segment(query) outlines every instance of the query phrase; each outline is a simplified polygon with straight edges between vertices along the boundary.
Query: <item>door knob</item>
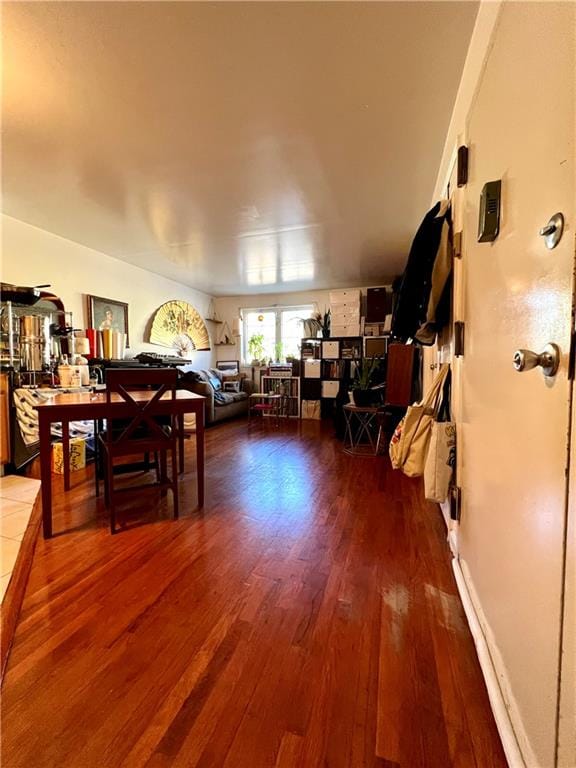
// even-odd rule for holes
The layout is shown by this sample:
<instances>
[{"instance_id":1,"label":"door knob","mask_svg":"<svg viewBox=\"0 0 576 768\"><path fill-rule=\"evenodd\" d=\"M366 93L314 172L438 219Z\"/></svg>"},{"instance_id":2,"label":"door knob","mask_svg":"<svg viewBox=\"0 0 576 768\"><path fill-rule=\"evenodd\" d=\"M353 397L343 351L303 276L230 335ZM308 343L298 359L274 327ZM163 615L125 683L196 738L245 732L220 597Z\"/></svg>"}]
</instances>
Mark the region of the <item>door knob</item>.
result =
<instances>
[{"instance_id":1,"label":"door knob","mask_svg":"<svg viewBox=\"0 0 576 768\"><path fill-rule=\"evenodd\" d=\"M514 353L513 364L516 371L521 372L529 370L539 366L542 367L544 375L550 377L555 375L558 369L560 360L560 349L555 343L549 343L540 354L524 349L519 349Z\"/></svg>"},{"instance_id":2,"label":"door knob","mask_svg":"<svg viewBox=\"0 0 576 768\"><path fill-rule=\"evenodd\" d=\"M546 246L549 249L553 249L560 241L563 233L564 225L564 217L562 213L558 212L552 216L546 225L539 230L540 236L544 237Z\"/></svg>"}]
</instances>

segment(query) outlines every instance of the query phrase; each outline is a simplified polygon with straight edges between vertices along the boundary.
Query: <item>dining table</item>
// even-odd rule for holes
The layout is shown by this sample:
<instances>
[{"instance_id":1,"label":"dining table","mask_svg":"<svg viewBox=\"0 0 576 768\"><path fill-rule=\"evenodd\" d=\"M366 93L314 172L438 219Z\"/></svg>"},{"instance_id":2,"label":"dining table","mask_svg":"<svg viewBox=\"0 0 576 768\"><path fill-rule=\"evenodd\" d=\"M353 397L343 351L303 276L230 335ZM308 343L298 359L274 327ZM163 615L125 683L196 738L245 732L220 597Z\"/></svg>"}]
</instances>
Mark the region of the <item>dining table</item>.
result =
<instances>
[{"instance_id":1,"label":"dining table","mask_svg":"<svg viewBox=\"0 0 576 768\"><path fill-rule=\"evenodd\" d=\"M108 400L106 392L87 392L61 393L35 406L38 415L43 533L45 539L52 538L52 488L51 455L52 439L51 428L53 423L62 422L63 463L65 468L69 469L69 425L72 421L102 420L127 418L133 415L130 404L119 395L113 394ZM176 416L180 439L180 469L183 467L184 414L195 413L196 432L197 496L199 509L204 505L204 429L205 397L186 390L177 390L174 398L168 392L159 399L154 407L154 415ZM144 402L151 399L155 393L151 390L131 391L131 396L135 401ZM69 472L65 473L65 490L69 488Z\"/></svg>"}]
</instances>

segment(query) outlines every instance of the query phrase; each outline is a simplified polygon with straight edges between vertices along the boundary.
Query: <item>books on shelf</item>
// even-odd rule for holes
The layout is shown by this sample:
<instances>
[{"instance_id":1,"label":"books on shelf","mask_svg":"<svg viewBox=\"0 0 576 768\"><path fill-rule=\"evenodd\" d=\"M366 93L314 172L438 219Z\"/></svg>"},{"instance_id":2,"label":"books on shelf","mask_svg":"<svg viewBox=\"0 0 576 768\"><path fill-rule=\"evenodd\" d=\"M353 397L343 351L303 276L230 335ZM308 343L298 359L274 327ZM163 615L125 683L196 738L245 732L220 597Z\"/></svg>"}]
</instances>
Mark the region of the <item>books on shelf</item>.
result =
<instances>
[{"instance_id":1,"label":"books on shelf","mask_svg":"<svg viewBox=\"0 0 576 768\"><path fill-rule=\"evenodd\" d=\"M350 339L351 340L342 339L341 344L341 358L347 360L360 359L362 355L362 340L358 338Z\"/></svg>"},{"instance_id":2,"label":"books on shelf","mask_svg":"<svg viewBox=\"0 0 576 768\"><path fill-rule=\"evenodd\" d=\"M293 397L299 397L299 381L297 377L288 377L282 379L278 377L266 376L262 378L262 391L267 394L278 394Z\"/></svg>"},{"instance_id":3,"label":"books on shelf","mask_svg":"<svg viewBox=\"0 0 576 768\"><path fill-rule=\"evenodd\" d=\"M344 375L344 371L345 365L343 360L324 360L323 363L323 369L322 373L324 378L329 379L341 379Z\"/></svg>"},{"instance_id":4,"label":"books on shelf","mask_svg":"<svg viewBox=\"0 0 576 768\"><path fill-rule=\"evenodd\" d=\"M260 388L263 393L279 395L283 397L282 406L282 415L290 417L298 417L300 414L300 378L289 375L284 376L266 375L262 375Z\"/></svg>"},{"instance_id":5,"label":"books on shelf","mask_svg":"<svg viewBox=\"0 0 576 768\"><path fill-rule=\"evenodd\" d=\"M320 359L321 355L321 344L320 340L309 340L303 339L301 347L301 355L302 359Z\"/></svg>"}]
</instances>

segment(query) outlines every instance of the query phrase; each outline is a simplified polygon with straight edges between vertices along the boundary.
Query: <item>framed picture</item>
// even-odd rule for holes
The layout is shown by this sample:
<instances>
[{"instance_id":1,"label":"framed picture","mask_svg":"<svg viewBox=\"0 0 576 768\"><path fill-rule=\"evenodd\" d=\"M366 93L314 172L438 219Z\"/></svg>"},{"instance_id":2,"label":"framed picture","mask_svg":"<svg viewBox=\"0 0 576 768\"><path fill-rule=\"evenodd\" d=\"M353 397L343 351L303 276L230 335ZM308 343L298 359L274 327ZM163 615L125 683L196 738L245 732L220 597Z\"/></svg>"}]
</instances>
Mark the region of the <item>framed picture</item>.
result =
<instances>
[{"instance_id":1,"label":"framed picture","mask_svg":"<svg viewBox=\"0 0 576 768\"><path fill-rule=\"evenodd\" d=\"M88 319L88 327L98 330L111 329L126 333L126 346L129 346L128 304L111 299L91 295L87 295Z\"/></svg>"},{"instance_id":2,"label":"framed picture","mask_svg":"<svg viewBox=\"0 0 576 768\"><path fill-rule=\"evenodd\" d=\"M240 364L238 360L232 361L216 361L216 369L223 371L233 374L238 374L240 371Z\"/></svg>"}]
</instances>

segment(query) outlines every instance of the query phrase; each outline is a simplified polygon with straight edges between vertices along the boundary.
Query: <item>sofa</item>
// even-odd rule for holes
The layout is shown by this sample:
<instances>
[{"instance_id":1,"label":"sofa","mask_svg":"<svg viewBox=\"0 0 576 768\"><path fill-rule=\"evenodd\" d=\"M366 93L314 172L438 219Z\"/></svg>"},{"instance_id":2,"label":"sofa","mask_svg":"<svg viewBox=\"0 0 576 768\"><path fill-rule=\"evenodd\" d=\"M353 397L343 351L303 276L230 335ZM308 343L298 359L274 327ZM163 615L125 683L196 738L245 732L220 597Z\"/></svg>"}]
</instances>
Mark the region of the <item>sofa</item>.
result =
<instances>
[{"instance_id":1,"label":"sofa","mask_svg":"<svg viewBox=\"0 0 576 768\"><path fill-rule=\"evenodd\" d=\"M243 374L229 375L218 369L207 369L198 371L189 370L183 371L179 381L179 387L206 397L205 412L205 424L210 425L232 417L245 416L248 412L250 394L255 391L254 383ZM229 391L233 387L239 391Z\"/></svg>"}]
</instances>

